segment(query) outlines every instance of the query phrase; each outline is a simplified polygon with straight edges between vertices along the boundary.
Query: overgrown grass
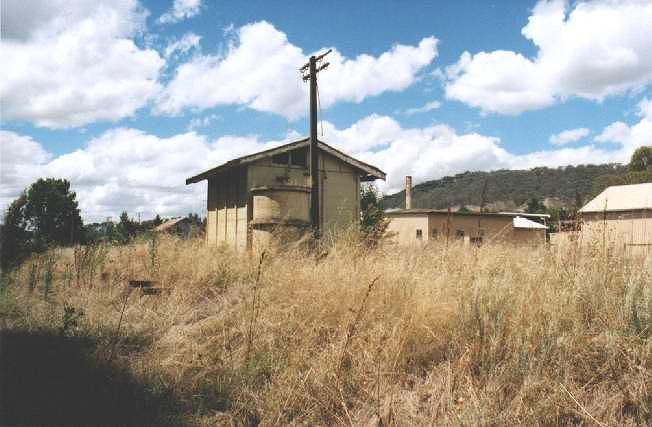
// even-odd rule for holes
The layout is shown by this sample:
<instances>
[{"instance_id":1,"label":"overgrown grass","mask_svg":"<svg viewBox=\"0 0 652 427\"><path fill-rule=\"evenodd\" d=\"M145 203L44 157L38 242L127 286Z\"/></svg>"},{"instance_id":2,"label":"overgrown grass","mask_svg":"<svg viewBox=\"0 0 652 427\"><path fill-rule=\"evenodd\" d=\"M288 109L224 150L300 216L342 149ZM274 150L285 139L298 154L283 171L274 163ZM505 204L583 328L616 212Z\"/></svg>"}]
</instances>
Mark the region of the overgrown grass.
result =
<instances>
[{"instance_id":1,"label":"overgrown grass","mask_svg":"<svg viewBox=\"0 0 652 427\"><path fill-rule=\"evenodd\" d=\"M236 254L226 249L206 247L202 241L180 241L169 238L123 246L57 250L32 259L4 278L0 311L2 318L2 397L2 422L14 424L55 424L316 425L348 424L362 425L652 425L652 266L642 258L627 257L613 248L589 244L558 249L497 246L472 247L435 245L424 249L407 249L385 244L370 251L350 237L337 239L322 251L293 247L268 251L263 259L257 254ZM128 279L155 280L165 291L155 296L143 296L126 288ZM78 393L80 372L91 380L86 393ZM108 415L94 417L79 409L86 398L96 413ZM126 388L127 400L111 401L119 388ZM23 406L7 406L19 400Z\"/></svg>"}]
</instances>

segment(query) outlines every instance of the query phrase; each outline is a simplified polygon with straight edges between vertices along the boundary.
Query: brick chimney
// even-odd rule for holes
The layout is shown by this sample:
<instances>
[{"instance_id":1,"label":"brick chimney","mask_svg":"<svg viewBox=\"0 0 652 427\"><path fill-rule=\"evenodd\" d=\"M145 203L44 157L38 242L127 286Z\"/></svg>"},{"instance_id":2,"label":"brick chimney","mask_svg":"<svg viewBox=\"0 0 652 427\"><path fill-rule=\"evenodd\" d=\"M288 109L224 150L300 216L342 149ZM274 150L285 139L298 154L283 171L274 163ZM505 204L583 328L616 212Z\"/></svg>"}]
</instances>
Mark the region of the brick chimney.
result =
<instances>
[{"instance_id":1,"label":"brick chimney","mask_svg":"<svg viewBox=\"0 0 652 427\"><path fill-rule=\"evenodd\" d=\"M412 177L410 176L406 176L405 179L405 209L411 209L412 207Z\"/></svg>"}]
</instances>

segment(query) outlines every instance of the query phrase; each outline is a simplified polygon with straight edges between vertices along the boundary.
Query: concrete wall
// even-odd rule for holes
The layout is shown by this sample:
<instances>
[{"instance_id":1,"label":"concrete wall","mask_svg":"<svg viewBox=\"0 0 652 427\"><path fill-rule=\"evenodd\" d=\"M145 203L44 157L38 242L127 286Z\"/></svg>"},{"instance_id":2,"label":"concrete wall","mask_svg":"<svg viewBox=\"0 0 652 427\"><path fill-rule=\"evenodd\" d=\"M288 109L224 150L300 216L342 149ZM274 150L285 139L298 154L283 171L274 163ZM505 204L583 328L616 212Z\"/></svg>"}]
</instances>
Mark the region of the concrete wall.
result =
<instances>
[{"instance_id":1,"label":"concrete wall","mask_svg":"<svg viewBox=\"0 0 652 427\"><path fill-rule=\"evenodd\" d=\"M652 211L640 210L638 211L610 212L602 213L586 213L582 215L583 222L582 227L582 239L586 241L595 240L602 241L603 237L615 244L630 248L639 247L635 251L640 252L642 247L646 252L652 251L652 247L647 247L644 245L652 245Z\"/></svg>"},{"instance_id":2,"label":"concrete wall","mask_svg":"<svg viewBox=\"0 0 652 427\"><path fill-rule=\"evenodd\" d=\"M483 216L475 215L457 215L453 214L449 216L445 211L441 213L421 213L387 214L391 221L387 230L396 234L395 241L401 244L423 243L439 239L446 239L448 234L449 241L464 241L481 243L486 242L505 242L521 244L535 244L545 242L545 230L513 229L512 224L512 217L508 216L490 215ZM421 230L422 238L417 239L417 230Z\"/></svg>"},{"instance_id":3,"label":"concrete wall","mask_svg":"<svg viewBox=\"0 0 652 427\"><path fill-rule=\"evenodd\" d=\"M399 244L403 245L418 244L425 244L430 240L429 235L429 218L427 214L421 215L402 215L392 216L387 231L393 235L392 239ZM417 230L421 230L421 239L417 238Z\"/></svg>"},{"instance_id":4,"label":"concrete wall","mask_svg":"<svg viewBox=\"0 0 652 427\"><path fill-rule=\"evenodd\" d=\"M320 177L321 219L322 233L327 234L345 228L358 221L360 216L360 185L358 172L349 165L323 152L320 156Z\"/></svg>"},{"instance_id":5,"label":"concrete wall","mask_svg":"<svg viewBox=\"0 0 652 427\"><path fill-rule=\"evenodd\" d=\"M288 219L309 220L309 194L294 191L270 190L255 190L262 187L269 188L295 187L310 189L311 183L308 167L276 164L271 157L266 157L239 169L208 179L208 211L206 239L209 244L234 243L237 248L251 247L252 241L251 223L254 218L261 219L267 217L277 220ZM359 190L360 186L358 171L346 163L326 153L321 152L319 165L321 220L322 231L326 234L349 225L359 220ZM255 239L260 242L265 241L264 232L259 232Z\"/></svg>"}]
</instances>

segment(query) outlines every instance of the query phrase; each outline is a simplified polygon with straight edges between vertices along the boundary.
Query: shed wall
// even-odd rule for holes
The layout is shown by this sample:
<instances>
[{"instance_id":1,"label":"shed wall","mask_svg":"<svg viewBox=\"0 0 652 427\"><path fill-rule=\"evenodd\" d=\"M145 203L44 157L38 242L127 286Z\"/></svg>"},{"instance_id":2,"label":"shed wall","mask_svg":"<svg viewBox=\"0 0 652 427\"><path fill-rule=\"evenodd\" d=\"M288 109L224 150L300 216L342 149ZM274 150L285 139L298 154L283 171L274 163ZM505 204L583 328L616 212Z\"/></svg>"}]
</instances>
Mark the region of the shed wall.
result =
<instances>
[{"instance_id":1,"label":"shed wall","mask_svg":"<svg viewBox=\"0 0 652 427\"><path fill-rule=\"evenodd\" d=\"M248 234L248 220L249 216L248 207L249 196L247 190L247 180L246 171L241 169L228 172L216 179L211 177L208 181L208 195L206 240L210 244L229 244L240 250L247 248Z\"/></svg>"},{"instance_id":2,"label":"shed wall","mask_svg":"<svg viewBox=\"0 0 652 427\"><path fill-rule=\"evenodd\" d=\"M646 245L652 245L652 211L646 210L639 210L637 211L605 212L606 213L586 213L582 215L583 220L582 231L582 238L589 241L593 239L602 240L603 236L607 238L610 242L628 247L640 247L645 248ZM647 250L652 250L649 246Z\"/></svg>"}]
</instances>

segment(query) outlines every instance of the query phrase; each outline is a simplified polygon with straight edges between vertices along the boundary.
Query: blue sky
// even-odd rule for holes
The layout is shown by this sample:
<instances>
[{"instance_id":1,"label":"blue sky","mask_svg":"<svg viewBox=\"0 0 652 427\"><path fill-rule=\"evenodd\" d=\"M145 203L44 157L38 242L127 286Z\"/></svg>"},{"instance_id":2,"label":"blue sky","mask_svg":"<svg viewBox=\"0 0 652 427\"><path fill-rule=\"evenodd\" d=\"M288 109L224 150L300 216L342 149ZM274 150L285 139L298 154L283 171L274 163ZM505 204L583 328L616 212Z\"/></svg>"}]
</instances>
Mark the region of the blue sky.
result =
<instances>
[{"instance_id":1,"label":"blue sky","mask_svg":"<svg viewBox=\"0 0 652 427\"><path fill-rule=\"evenodd\" d=\"M242 2L195 0L145 1L35 1L28 7L18 0L3 2L2 64L0 91L2 98L2 209L37 176L61 176L70 179L78 194L84 217L93 220L121 212L170 215L202 210L203 186L185 187L182 178L234 157L305 134L307 102L297 69L310 54L333 47L332 66L322 73L320 87L324 140L385 170L390 178L379 186L386 192L397 190L405 173L419 182L463 171L625 161L637 146L652 143L652 58L652 2L642 1L591 1L411 2L385 1L353 2Z\"/></svg>"}]
</instances>

